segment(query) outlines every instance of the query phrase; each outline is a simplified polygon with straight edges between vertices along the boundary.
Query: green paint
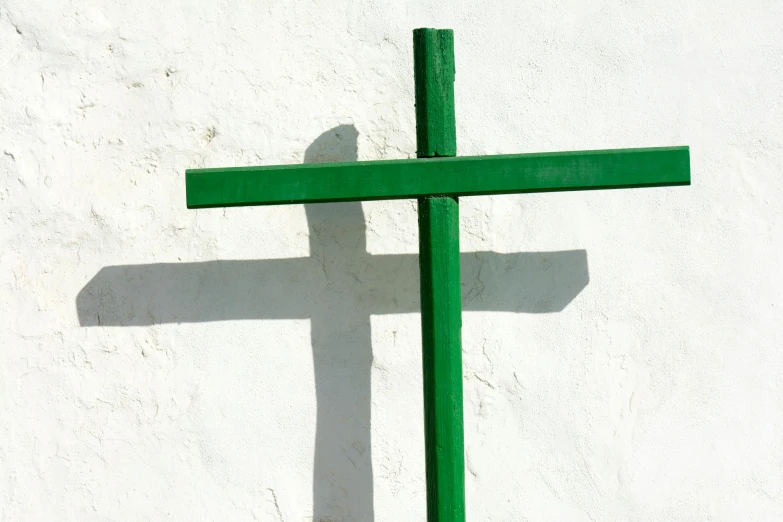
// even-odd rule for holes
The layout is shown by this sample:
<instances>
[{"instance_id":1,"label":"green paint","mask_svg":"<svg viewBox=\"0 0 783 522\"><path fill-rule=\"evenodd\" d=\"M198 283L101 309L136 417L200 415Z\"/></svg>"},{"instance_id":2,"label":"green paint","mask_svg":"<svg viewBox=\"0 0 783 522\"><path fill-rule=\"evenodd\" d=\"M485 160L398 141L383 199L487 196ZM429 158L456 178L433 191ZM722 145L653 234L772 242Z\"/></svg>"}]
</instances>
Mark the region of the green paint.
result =
<instances>
[{"instance_id":1,"label":"green paint","mask_svg":"<svg viewBox=\"0 0 783 522\"><path fill-rule=\"evenodd\" d=\"M424 403L425 427L425 446L428 522L461 522L465 521L463 414L461 337L461 303L458 204L453 197L432 197L419 200L419 240Z\"/></svg>"},{"instance_id":2,"label":"green paint","mask_svg":"<svg viewBox=\"0 0 783 522\"><path fill-rule=\"evenodd\" d=\"M187 208L412 198L419 198L421 298L428 522L464 522L464 450L461 351L461 321L458 207L458 196L556 191L690 185L689 148L679 147L563 152L471 157L443 157L456 155L456 134L454 104L454 43L452 30L418 29L414 30L414 57L417 129L417 156L421 159L341 163L186 170Z\"/></svg>"},{"instance_id":3,"label":"green paint","mask_svg":"<svg viewBox=\"0 0 783 522\"><path fill-rule=\"evenodd\" d=\"M425 448L428 522L464 522L465 515L461 320L460 256L459 247L459 204L455 197L423 197L418 200L423 377L425 426ZM454 113L454 69L453 34L452 30L416 29L414 33L414 54L417 131L417 156L456 156L456 133ZM429 163L419 159L414 165L454 165L453 161ZM440 185L445 188L453 178L453 174L441 177ZM464 171L464 179L476 178L477 173ZM449 191L425 191L423 195ZM433 179L425 175L422 179Z\"/></svg>"},{"instance_id":4,"label":"green paint","mask_svg":"<svg viewBox=\"0 0 783 522\"><path fill-rule=\"evenodd\" d=\"M442 158L273 166L186 170L187 204L189 208L411 198L433 195L468 196L513 193L687 185L690 181L689 147L653 148Z\"/></svg>"},{"instance_id":5,"label":"green paint","mask_svg":"<svg viewBox=\"0 0 783 522\"><path fill-rule=\"evenodd\" d=\"M417 130L417 154L418 158L456 156L456 132L454 98L455 63L454 56L454 39L452 30L441 30L422 28L413 31L415 95Z\"/></svg>"}]
</instances>

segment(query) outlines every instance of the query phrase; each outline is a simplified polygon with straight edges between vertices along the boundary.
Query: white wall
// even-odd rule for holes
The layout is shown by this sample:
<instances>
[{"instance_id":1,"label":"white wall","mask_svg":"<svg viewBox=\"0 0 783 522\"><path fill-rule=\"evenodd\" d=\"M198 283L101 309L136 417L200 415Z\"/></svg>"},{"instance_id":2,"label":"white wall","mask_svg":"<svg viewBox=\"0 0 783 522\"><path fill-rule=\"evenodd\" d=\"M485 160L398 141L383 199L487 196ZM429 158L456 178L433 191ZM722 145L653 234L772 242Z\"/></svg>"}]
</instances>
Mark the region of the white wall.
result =
<instances>
[{"instance_id":1,"label":"white wall","mask_svg":"<svg viewBox=\"0 0 783 522\"><path fill-rule=\"evenodd\" d=\"M456 30L458 148L461 155L676 145L691 145L693 186L685 188L464 198L461 203L464 298L466 483L469 521L770 521L783 519L783 212L783 3L773 0L491 2L244 0L211 1L5 0L0 6L0 520L232 520L348 522L425 520L416 211L412 201L191 211L185 209L184 170L192 167L414 157L415 149L411 31L424 25Z\"/></svg>"}]
</instances>

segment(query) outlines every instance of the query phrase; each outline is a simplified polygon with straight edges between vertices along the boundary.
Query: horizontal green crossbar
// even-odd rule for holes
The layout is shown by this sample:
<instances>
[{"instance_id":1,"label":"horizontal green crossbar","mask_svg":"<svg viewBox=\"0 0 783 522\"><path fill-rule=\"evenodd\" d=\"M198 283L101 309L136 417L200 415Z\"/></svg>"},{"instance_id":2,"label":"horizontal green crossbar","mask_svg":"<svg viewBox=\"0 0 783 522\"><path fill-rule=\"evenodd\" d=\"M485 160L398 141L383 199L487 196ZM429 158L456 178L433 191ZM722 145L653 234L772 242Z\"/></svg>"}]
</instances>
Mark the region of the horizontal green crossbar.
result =
<instances>
[{"instance_id":1,"label":"horizontal green crossbar","mask_svg":"<svg viewBox=\"0 0 783 522\"><path fill-rule=\"evenodd\" d=\"M556 191L690 185L689 147L671 147L464 157L418 159L204 169L186 170L187 207L194 208L413 198L435 195L463 196Z\"/></svg>"}]
</instances>

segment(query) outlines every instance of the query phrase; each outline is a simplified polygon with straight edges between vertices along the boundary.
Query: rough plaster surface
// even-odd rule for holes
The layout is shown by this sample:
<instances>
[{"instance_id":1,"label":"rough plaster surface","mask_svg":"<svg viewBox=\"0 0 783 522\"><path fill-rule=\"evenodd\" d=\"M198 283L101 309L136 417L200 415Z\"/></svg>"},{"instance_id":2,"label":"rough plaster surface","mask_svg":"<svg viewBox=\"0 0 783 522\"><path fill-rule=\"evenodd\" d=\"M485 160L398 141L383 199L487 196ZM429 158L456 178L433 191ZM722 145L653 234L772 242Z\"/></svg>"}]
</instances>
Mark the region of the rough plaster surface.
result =
<instances>
[{"instance_id":1,"label":"rough plaster surface","mask_svg":"<svg viewBox=\"0 0 783 522\"><path fill-rule=\"evenodd\" d=\"M468 519L472 521L769 521L783 519L783 212L783 4L778 1L554 1L214 1L2 0L0 9L0 520L232 520L347 522L425 520L415 202L410 201L194 211L184 209L184 170L189 167L414 157L415 151L411 30L419 26L452 27L456 36L458 146L462 155L689 144L694 184L689 188L464 198L461 207L463 264L465 412Z\"/></svg>"}]
</instances>

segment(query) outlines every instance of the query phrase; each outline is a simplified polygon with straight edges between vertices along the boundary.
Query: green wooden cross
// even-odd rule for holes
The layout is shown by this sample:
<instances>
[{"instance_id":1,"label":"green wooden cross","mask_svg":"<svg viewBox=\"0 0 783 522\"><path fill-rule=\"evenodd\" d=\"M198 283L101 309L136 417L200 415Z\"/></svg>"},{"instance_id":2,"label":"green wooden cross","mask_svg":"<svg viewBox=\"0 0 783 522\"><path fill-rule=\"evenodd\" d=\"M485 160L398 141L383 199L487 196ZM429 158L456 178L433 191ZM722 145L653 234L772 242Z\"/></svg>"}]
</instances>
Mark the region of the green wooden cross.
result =
<instances>
[{"instance_id":1,"label":"green wooden cross","mask_svg":"<svg viewBox=\"0 0 783 522\"><path fill-rule=\"evenodd\" d=\"M455 74L452 30L418 29L413 31L418 159L188 170L186 174L187 207L192 208L417 198L419 206L419 246L424 395L427 504L428 522L464 522L464 466L458 196L684 185L690 184L689 147L671 147L466 157L457 157L453 83Z\"/></svg>"}]
</instances>

